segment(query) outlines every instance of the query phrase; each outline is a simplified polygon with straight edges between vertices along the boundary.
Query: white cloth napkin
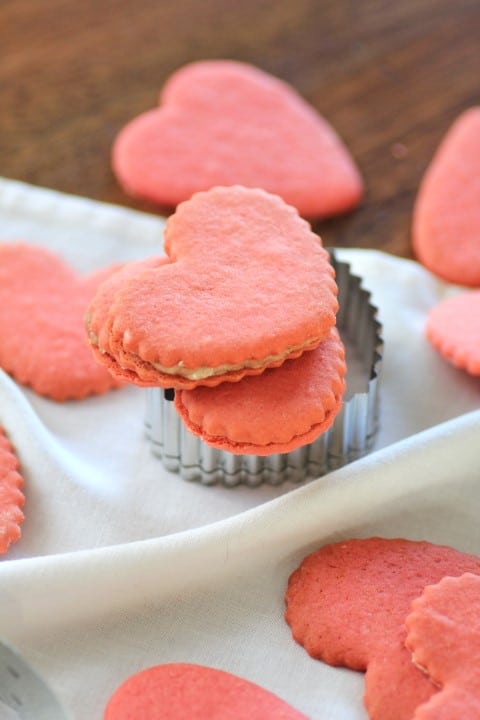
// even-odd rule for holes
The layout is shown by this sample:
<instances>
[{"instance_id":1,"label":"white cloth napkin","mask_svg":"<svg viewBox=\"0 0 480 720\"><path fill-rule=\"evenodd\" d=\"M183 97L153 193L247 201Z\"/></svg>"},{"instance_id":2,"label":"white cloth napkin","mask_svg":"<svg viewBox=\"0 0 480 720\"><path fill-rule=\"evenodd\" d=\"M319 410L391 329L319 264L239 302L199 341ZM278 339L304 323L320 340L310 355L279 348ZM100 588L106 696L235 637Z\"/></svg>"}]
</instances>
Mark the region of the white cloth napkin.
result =
<instances>
[{"instance_id":1,"label":"white cloth napkin","mask_svg":"<svg viewBox=\"0 0 480 720\"><path fill-rule=\"evenodd\" d=\"M22 538L0 562L0 636L13 644L48 683L75 720L100 720L108 697L126 677L146 667L165 662L193 662L218 667L247 678L272 691L314 720L355 720L367 717L362 705L363 675L329 667L312 659L293 640L283 618L283 598L288 576L306 554L324 543L351 537L378 535L424 539L480 554L480 381L450 366L425 342L423 327L428 308L459 289L438 281L416 263L374 251L350 249L336 251L361 276L377 307L384 327L385 348L381 392L381 427L373 454L301 487L221 488L188 483L165 471L150 451L143 432L144 393L133 386L79 402L59 404L39 397L0 372L0 419L19 455L25 480L26 506ZM80 271L161 252L163 219L0 179L0 240L23 240L52 248Z\"/></svg>"}]
</instances>

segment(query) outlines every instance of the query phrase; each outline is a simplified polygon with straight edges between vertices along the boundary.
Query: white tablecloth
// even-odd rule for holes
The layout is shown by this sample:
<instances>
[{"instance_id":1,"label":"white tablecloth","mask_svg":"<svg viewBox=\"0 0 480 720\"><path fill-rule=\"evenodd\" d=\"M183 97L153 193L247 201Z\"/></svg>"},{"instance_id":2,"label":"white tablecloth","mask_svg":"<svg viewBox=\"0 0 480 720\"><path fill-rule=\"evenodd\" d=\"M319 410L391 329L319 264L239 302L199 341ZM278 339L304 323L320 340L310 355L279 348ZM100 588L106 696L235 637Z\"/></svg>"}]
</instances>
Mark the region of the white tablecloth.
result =
<instances>
[{"instance_id":1,"label":"white tablecloth","mask_svg":"<svg viewBox=\"0 0 480 720\"><path fill-rule=\"evenodd\" d=\"M448 544L480 555L480 381L450 366L427 344L422 331L428 308L458 289L437 280L416 263L373 251L349 249L337 252L364 281L380 311L385 343L381 397L381 427L373 454L301 487L291 486L229 489L190 484L165 471L150 451L143 432L144 392L134 386L78 402L59 404L40 397L0 373L0 420L18 453L25 481L26 505L22 539L0 561L0 636L15 645L53 690L76 720L100 720L108 696L127 676L156 663L183 661L219 667L247 678L276 693L312 719L351 720L364 718L362 674L331 668L310 658L293 640L283 618L283 597L288 576L305 554L324 543L354 536L400 536ZM52 248L80 271L162 252L162 219L0 179L0 240L23 240Z\"/></svg>"}]
</instances>

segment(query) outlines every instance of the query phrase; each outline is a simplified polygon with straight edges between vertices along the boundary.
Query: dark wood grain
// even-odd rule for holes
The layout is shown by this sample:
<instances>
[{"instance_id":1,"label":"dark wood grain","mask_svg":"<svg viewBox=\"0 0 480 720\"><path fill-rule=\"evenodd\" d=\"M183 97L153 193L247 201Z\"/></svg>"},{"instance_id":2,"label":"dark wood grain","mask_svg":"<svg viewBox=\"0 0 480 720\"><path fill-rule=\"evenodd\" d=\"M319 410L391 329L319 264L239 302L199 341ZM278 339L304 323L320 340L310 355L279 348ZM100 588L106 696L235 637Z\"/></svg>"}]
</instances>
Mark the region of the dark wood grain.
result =
<instances>
[{"instance_id":1,"label":"dark wood grain","mask_svg":"<svg viewBox=\"0 0 480 720\"><path fill-rule=\"evenodd\" d=\"M156 104L159 89L172 71L185 63L197 59L225 57L247 61L288 81L331 122L347 143L365 178L367 190L363 205L352 214L317 224L326 244L378 248L403 256L410 256L410 226L412 207L419 182L437 144L454 118L464 109L480 102L480 1L469 0L193 0L1 0L0 5L0 175L104 201L155 212L153 208L127 197L117 185L110 168L110 149L116 133L132 117Z\"/></svg>"}]
</instances>

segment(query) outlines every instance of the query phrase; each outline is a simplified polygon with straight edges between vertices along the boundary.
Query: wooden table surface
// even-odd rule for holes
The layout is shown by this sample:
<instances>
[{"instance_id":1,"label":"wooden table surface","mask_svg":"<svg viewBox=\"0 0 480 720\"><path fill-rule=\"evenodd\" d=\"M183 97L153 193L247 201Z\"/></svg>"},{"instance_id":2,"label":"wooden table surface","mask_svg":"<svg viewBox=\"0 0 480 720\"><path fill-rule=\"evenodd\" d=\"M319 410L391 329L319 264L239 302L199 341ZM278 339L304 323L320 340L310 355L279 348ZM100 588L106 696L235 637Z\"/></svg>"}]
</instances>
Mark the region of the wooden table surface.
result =
<instances>
[{"instance_id":1,"label":"wooden table surface","mask_svg":"<svg viewBox=\"0 0 480 720\"><path fill-rule=\"evenodd\" d=\"M480 2L476 0L85 0L1 0L0 5L0 175L38 185L151 212L155 209L125 195L110 170L110 149L116 133L130 118L156 105L159 89L172 71L189 61L211 58L230 58L249 62L289 82L332 123L350 149L364 176L367 191L362 206L348 215L315 225L327 245L373 247L404 256L411 256L409 233L412 208L419 181L440 139L454 119L465 108L480 103Z\"/></svg>"}]
</instances>

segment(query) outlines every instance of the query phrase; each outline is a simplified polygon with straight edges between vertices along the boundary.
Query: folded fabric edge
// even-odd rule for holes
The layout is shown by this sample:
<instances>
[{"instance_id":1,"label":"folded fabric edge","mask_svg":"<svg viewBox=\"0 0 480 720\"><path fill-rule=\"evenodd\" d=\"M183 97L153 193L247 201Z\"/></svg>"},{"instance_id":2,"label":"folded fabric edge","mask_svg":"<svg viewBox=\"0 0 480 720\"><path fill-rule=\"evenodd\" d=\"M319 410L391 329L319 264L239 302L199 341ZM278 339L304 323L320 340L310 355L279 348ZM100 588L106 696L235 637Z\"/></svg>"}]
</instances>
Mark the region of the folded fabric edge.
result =
<instances>
[{"instance_id":1,"label":"folded fabric edge","mask_svg":"<svg viewBox=\"0 0 480 720\"><path fill-rule=\"evenodd\" d=\"M332 535L348 535L349 528L357 526L365 518L411 493L458 482L458 473L452 473L452 458L461 458L465 473L474 473L478 465L478 439L480 428L480 411L474 411L394 444L267 503L228 519L195 529L159 538L71 553L3 562L0 566L0 632L7 636L12 616L23 633L108 615L133 609L146 601L156 603L196 587L200 588L213 582L226 582L233 574L250 573L267 564L276 564L284 558Z\"/></svg>"}]
</instances>

